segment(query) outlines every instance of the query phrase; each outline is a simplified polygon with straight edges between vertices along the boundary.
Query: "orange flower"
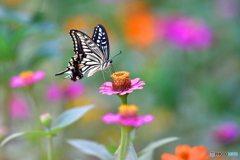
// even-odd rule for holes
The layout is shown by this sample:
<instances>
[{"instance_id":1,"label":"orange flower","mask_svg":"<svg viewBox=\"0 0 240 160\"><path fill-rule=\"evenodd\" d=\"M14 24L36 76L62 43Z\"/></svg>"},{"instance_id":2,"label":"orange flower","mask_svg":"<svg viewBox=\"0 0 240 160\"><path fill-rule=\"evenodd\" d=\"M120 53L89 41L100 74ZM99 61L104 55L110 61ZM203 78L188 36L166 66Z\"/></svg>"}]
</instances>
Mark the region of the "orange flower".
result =
<instances>
[{"instance_id":1,"label":"orange flower","mask_svg":"<svg viewBox=\"0 0 240 160\"><path fill-rule=\"evenodd\" d=\"M10 7L14 7L20 4L20 2L21 4L23 0L3 0L4 1L2 1L4 5L5 3L5 5Z\"/></svg>"},{"instance_id":2,"label":"orange flower","mask_svg":"<svg viewBox=\"0 0 240 160\"><path fill-rule=\"evenodd\" d=\"M126 40L129 44L134 46L137 47L143 48L148 47L154 43L156 39L156 35L155 31L156 25L156 20L154 14L152 14L149 10L147 6L139 2L135 2L134 5L130 4L132 8L128 7L129 11L124 15L124 24L123 29L125 34Z\"/></svg>"},{"instance_id":3,"label":"orange flower","mask_svg":"<svg viewBox=\"0 0 240 160\"><path fill-rule=\"evenodd\" d=\"M191 148L190 146L186 145L180 145L176 147L175 151L176 155L174 155L167 153L162 154L161 159L164 160L206 160L210 157L207 153L207 148L202 146L196 146Z\"/></svg>"}]
</instances>

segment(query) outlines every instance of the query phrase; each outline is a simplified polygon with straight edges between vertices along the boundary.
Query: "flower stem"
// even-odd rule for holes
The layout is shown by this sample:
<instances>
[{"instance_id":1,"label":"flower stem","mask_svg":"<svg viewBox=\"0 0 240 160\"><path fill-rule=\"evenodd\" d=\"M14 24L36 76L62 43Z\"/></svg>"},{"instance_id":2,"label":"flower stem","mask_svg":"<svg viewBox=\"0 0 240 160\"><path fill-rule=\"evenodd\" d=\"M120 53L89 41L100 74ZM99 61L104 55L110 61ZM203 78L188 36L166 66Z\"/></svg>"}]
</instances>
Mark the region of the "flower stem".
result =
<instances>
[{"instance_id":1,"label":"flower stem","mask_svg":"<svg viewBox=\"0 0 240 160\"><path fill-rule=\"evenodd\" d=\"M119 148L120 148L119 154L120 156L120 160L124 160L126 156L129 146L130 140L130 133L133 128L128 126L121 126L121 140Z\"/></svg>"},{"instance_id":2,"label":"flower stem","mask_svg":"<svg viewBox=\"0 0 240 160\"><path fill-rule=\"evenodd\" d=\"M26 86L25 89L28 95L29 100L34 113L35 121L35 129L40 130L41 126L39 118L40 113L39 112L39 107L37 105L37 100L33 91L33 86Z\"/></svg>"},{"instance_id":3,"label":"flower stem","mask_svg":"<svg viewBox=\"0 0 240 160\"><path fill-rule=\"evenodd\" d=\"M121 124L121 140L120 144L119 149L120 160L124 160L126 156L129 146L130 140L130 133L133 128L134 127L126 126L122 126ZM124 94L126 95L118 95L118 96L121 100L122 104L125 105L127 104L127 100L128 94Z\"/></svg>"},{"instance_id":4,"label":"flower stem","mask_svg":"<svg viewBox=\"0 0 240 160\"><path fill-rule=\"evenodd\" d=\"M123 105L126 104L127 104L127 100L128 94L124 94L126 95L118 95L119 99L120 98Z\"/></svg>"},{"instance_id":5,"label":"flower stem","mask_svg":"<svg viewBox=\"0 0 240 160\"><path fill-rule=\"evenodd\" d=\"M48 138L48 151L47 156L48 154L48 160L52 160L52 158L53 146L52 135L49 135Z\"/></svg>"}]
</instances>

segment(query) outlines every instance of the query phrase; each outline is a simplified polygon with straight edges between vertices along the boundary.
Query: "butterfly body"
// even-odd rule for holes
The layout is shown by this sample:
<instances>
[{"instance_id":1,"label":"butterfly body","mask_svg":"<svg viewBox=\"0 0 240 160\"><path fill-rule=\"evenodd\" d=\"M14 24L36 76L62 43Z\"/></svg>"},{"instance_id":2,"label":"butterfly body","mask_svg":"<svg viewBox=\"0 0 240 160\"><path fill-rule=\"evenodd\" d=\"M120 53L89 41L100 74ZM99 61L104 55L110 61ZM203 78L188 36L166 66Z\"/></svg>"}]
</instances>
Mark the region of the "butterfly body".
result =
<instances>
[{"instance_id":1,"label":"butterfly body","mask_svg":"<svg viewBox=\"0 0 240 160\"><path fill-rule=\"evenodd\" d=\"M73 41L75 56L71 57L70 62L69 60L68 66L65 70L55 75L61 75L65 73L66 73L70 74L64 78L71 78L71 80L75 81L84 77L86 74L88 78L98 71L103 70L104 70L110 66L113 60L109 60L109 43L107 34L105 28L101 25L97 25L99 26L95 27L92 39L89 36L82 32L78 30L70 30L70 35Z\"/></svg>"}]
</instances>

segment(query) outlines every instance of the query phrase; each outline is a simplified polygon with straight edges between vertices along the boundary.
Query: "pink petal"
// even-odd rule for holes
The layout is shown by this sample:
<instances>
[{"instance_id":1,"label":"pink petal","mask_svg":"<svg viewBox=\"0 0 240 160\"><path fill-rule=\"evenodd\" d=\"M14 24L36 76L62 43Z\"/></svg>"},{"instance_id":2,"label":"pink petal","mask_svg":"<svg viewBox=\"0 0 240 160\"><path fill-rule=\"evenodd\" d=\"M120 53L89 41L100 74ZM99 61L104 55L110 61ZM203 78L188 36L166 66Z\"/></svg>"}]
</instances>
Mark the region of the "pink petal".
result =
<instances>
[{"instance_id":1,"label":"pink petal","mask_svg":"<svg viewBox=\"0 0 240 160\"><path fill-rule=\"evenodd\" d=\"M18 96L15 95L11 97L10 102L10 113L13 118L26 118L30 116L31 115L29 107L26 101L22 98Z\"/></svg>"},{"instance_id":2,"label":"pink petal","mask_svg":"<svg viewBox=\"0 0 240 160\"><path fill-rule=\"evenodd\" d=\"M70 97L68 98L73 98L81 96L83 94L84 90L85 89L83 84L79 82L80 83L72 82L68 84L66 88L66 94Z\"/></svg>"},{"instance_id":3,"label":"pink petal","mask_svg":"<svg viewBox=\"0 0 240 160\"><path fill-rule=\"evenodd\" d=\"M61 88L56 84L52 84L48 86L46 92L46 96L47 100L51 102L55 102L61 100L63 98L64 94Z\"/></svg>"},{"instance_id":4,"label":"pink petal","mask_svg":"<svg viewBox=\"0 0 240 160\"><path fill-rule=\"evenodd\" d=\"M103 121L108 124L111 123L118 123L120 115L119 114L115 114L109 113L105 115L102 117L102 119Z\"/></svg>"},{"instance_id":5,"label":"pink petal","mask_svg":"<svg viewBox=\"0 0 240 160\"><path fill-rule=\"evenodd\" d=\"M140 78L136 78L132 80L131 79L131 84L134 85L139 82Z\"/></svg>"},{"instance_id":6,"label":"pink petal","mask_svg":"<svg viewBox=\"0 0 240 160\"><path fill-rule=\"evenodd\" d=\"M143 85L147 84L143 81L141 81L137 83L139 84L137 85Z\"/></svg>"},{"instance_id":7,"label":"pink petal","mask_svg":"<svg viewBox=\"0 0 240 160\"><path fill-rule=\"evenodd\" d=\"M34 73L32 78L34 82L38 81L44 78L45 77L45 73L42 71L38 71L34 72Z\"/></svg>"},{"instance_id":8,"label":"pink petal","mask_svg":"<svg viewBox=\"0 0 240 160\"><path fill-rule=\"evenodd\" d=\"M112 82L106 82L102 85L108 87L112 87Z\"/></svg>"},{"instance_id":9,"label":"pink petal","mask_svg":"<svg viewBox=\"0 0 240 160\"><path fill-rule=\"evenodd\" d=\"M20 76L16 76L12 77L12 78L10 82L10 86L13 87L17 87L26 85Z\"/></svg>"},{"instance_id":10,"label":"pink petal","mask_svg":"<svg viewBox=\"0 0 240 160\"><path fill-rule=\"evenodd\" d=\"M144 123L149 123L154 121L154 117L151 115L144 115L146 116L142 116L141 118Z\"/></svg>"}]
</instances>

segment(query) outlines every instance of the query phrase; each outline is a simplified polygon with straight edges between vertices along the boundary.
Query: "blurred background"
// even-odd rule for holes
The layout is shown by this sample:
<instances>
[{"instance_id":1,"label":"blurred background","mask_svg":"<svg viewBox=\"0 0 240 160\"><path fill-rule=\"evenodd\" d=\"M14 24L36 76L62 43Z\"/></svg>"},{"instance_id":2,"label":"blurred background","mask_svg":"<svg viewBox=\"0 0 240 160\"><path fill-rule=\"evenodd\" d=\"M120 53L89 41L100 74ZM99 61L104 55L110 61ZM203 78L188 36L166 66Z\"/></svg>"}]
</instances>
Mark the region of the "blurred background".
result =
<instances>
[{"instance_id":1,"label":"blurred background","mask_svg":"<svg viewBox=\"0 0 240 160\"><path fill-rule=\"evenodd\" d=\"M91 77L85 77L81 80L74 83L60 76L55 78L54 74L65 69L70 58L74 55L72 41L68 33L70 29L77 29L83 31L91 37L95 26L101 24L105 27L108 33L110 44L111 58L122 50L122 54L113 59L113 64L116 71L129 71L132 79L137 77L146 82L143 90L134 91L129 97L129 104L139 105L139 115L151 114L156 118L155 122L144 125L137 129L137 138L134 144L137 152L152 141L173 136L181 137L180 140L163 146L155 152L155 160L160 159L161 153L173 153L176 146L182 144L187 144L191 146L203 145L207 147L209 151L240 152L239 126L240 122L240 28L240 2L236 0L183 0L179 1L167 0L72 0L65 1L50 0L1 0L0 11L0 140L12 133L33 130L33 121L34 117L28 95L23 87L12 88L9 84L12 77L26 71L45 71L45 78L34 84L33 91L41 113L49 112L55 118L66 109L89 104L96 104L95 108L88 113L78 122L71 126L54 138L55 160L71 160L76 159L95 160L94 157L84 156L76 149L66 143L66 139L84 139L93 140L103 144L118 144L120 136L120 128L116 125L106 125L101 121L101 117L108 112L116 113L120 102L117 96L109 96L100 94L98 89L104 81L102 73L98 72ZM0 160L31 160L46 159L30 138L18 138L7 144L0 152ZM232 160L238 157L217 157L216 159ZM108 72L105 79L110 80Z\"/></svg>"}]
</instances>

